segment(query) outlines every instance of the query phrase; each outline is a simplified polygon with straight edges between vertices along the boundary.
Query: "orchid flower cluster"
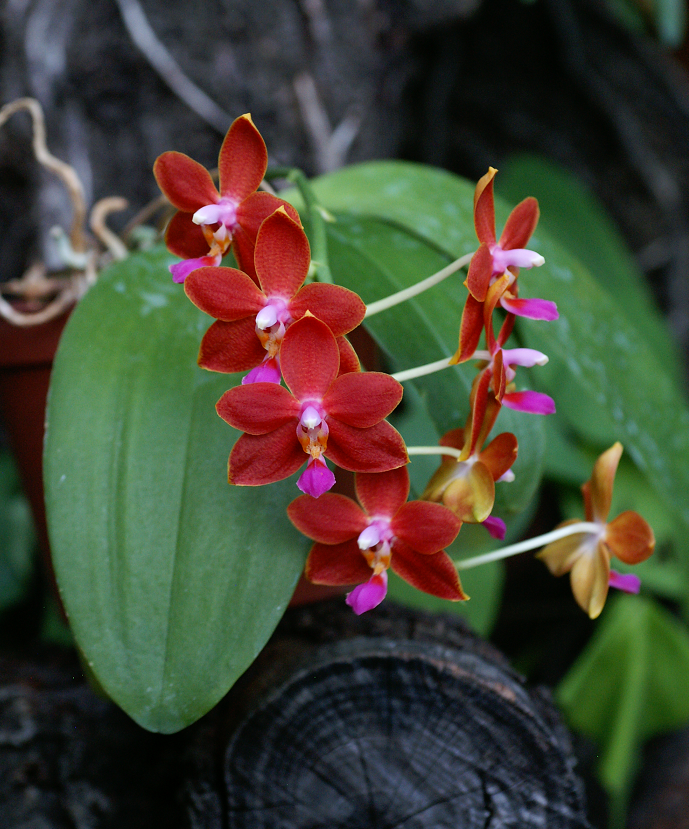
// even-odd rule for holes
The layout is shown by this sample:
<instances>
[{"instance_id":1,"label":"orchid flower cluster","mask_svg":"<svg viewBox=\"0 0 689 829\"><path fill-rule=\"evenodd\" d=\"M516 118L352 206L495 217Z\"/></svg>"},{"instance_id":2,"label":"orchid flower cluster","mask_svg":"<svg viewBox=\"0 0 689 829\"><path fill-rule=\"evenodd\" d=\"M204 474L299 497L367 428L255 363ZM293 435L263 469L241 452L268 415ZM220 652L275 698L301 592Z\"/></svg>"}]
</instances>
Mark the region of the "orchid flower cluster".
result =
<instances>
[{"instance_id":1,"label":"orchid flower cluster","mask_svg":"<svg viewBox=\"0 0 689 829\"><path fill-rule=\"evenodd\" d=\"M610 571L611 554L630 564L642 561L654 551L653 531L637 513L625 513L607 524L613 479L622 448L618 443L601 456L584 490L586 522L568 522L548 535L455 563L444 549L456 539L463 523L481 523L495 538L505 538L505 523L493 514L496 483L512 480L518 449L516 436L505 431L488 442L502 407L542 416L555 412L554 400L542 393L515 390L516 368L546 364L547 355L529 348L505 348L517 316L546 322L559 316L553 301L519 298L519 270L542 266L544 257L526 247L540 217L536 200L528 197L511 212L500 237L496 238L492 167L476 185L474 219L479 249L411 288L367 306L354 291L315 279L310 246L296 209L272 192L259 191L267 171L267 147L248 114L234 120L220 149L218 189L207 169L180 152L166 152L157 159L154 170L160 188L177 211L167 226L166 245L183 260L169 268L192 302L215 320L201 340L199 366L215 372L248 373L216 403L219 416L241 433L228 458L228 481L233 485L260 486L283 480L303 468L296 485L303 493L286 508L293 525L315 542L306 561L306 578L320 585L356 586L346 600L358 615L377 606L386 595L388 568L419 590L453 601L466 600L457 571L548 544L539 555L556 576L570 571L574 597L592 618L601 612L609 585L636 593L639 579ZM363 370L347 336L366 318L433 286L468 263L467 295L459 327L459 344L454 357L393 374ZM467 361L478 361L479 371L472 384L469 416L464 426L447 432L436 447L409 447L387 418L401 402L404 382ZM442 460L419 500L410 501L409 456L439 454ZM337 478L327 462L355 474L356 500L331 491ZM220 261L231 248L238 268L222 266ZM499 307L503 319L496 335L493 316ZM486 349L477 348L483 335Z\"/></svg>"}]
</instances>

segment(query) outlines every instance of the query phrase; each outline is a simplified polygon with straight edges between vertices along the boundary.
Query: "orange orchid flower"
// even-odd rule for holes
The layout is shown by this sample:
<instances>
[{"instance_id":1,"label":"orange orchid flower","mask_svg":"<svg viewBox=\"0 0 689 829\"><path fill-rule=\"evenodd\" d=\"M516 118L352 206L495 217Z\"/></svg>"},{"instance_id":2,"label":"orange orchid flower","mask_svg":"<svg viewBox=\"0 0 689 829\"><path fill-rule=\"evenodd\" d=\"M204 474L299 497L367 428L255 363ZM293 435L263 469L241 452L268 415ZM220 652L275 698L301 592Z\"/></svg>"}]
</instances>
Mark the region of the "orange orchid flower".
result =
<instances>
[{"instance_id":1,"label":"orange orchid flower","mask_svg":"<svg viewBox=\"0 0 689 829\"><path fill-rule=\"evenodd\" d=\"M611 521L607 521L611 505L614 478L623 449L621 443L617 442L602 454L595 463L591 478L582 487L586 520L598 526L596 530L573 534L548 545L536 556L544 561L553 575L559 576L569 572L573 594L577 602L593 620L603 609L610 585L635 592L634 587L626 587L625 577L610 570L610 557L614 556L627 564L635 564L645 560L652 554L655 544L654 534L648 523L635 511L625 511ZM560 527L578 522L574 520L565 522Z\"/></svg>"}]
</instances>

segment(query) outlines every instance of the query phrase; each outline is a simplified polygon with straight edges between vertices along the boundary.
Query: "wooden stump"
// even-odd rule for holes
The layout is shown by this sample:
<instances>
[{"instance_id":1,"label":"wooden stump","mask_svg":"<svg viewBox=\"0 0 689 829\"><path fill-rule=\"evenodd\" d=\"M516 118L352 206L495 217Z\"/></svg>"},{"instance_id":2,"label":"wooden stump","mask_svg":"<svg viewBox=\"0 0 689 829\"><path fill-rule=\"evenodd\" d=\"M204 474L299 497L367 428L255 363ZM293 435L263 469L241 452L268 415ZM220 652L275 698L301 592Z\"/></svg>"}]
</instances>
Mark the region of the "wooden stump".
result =
<instances>
[{"instance_id":1,"label":"wooden stump","mask_svg":"<svg viewBox=\"0 0 689 829\"><path fill-rule=\"evenodd\" d=\"M500 655L453 618L429 616L389 605L359 619L338 600L291 611L254 667L225 702L224 729L230 734L223 761L224 791L216 798L192 793L196 828L209 827L208 814L220 815L230 829L303 829L314 827L406 827L513 827L586 828L581 786L574 773L569 740L546 693L529 690ZM195 747L196 758L203 757L207 733Z\"/></svg>"}]
</instances>

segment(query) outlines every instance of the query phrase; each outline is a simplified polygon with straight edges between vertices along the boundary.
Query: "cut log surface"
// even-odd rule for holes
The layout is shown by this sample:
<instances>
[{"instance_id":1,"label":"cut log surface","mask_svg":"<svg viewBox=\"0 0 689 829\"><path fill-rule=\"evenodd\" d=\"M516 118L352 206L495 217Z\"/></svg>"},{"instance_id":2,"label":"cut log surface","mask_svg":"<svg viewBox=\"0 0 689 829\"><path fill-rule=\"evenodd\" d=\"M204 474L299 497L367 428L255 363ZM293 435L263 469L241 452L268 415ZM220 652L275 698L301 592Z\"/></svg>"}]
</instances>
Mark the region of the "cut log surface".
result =
<instances>
[{"instance_id":1,"label":"cut log surface","mask_svg":"<svg viewBox=\"0 0 689 829\"><path fill-rule=\"evenodd\" d=\"M265 695L241 721L228 744L225 762L228 826L234 829L305 829L313 827L368 827L418 829L425 827L521 827L586 827L580 785L574 774L567 740L547 700L537 692L529 692L497 653L497 659L486 659L492 650L454 622L435 620L462 640L463 647L449 647L426 641L360 637L318 648L276 688ZM413 617L395 608L398 631ZM430 618L418 617L422 627Z\"/></svg>"}]
</instances>

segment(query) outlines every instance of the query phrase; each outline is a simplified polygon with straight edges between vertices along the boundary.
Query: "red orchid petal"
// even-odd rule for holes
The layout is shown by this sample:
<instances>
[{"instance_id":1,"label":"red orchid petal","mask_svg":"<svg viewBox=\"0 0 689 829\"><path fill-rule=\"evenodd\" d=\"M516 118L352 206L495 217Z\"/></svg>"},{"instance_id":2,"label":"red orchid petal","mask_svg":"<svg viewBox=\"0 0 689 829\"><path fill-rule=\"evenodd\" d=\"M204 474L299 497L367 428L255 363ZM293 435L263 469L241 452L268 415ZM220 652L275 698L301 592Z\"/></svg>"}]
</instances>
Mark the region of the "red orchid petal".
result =
<instances>
[{"instance_id":1,"label":"red orchid petal","mask_svg":"<svg viewBox=\"0 0 689 829\"><path fill-rule=\"evenodd\" d=\"M506 378L506 374L503 361L503 353L501 348L496 353L493 359L493 374L491 384L496 400L503 402L507 383Z\"/></svg>"},{"instance_id":2,"label":"red orchid petal","mask_svg":"<svg viewBox=\"0 0 689 829\"><path fill-rule=\"evenodd\" d=\"M511 334L516 320L515 315L508 313L506 315L497 337L497 344L500 348L503 346Z\"/></svg>"},{"instance_id":3,"label":"red orchid petal","mask_svg":"<svg viewBox=\"0 0 689 829\"><path fill-rule=\"evenodd\" d=\"M282 206L290 218L301 227L301 221L298 213L294 207L282 199L268 192L258 191L248 196L237 208L237 222L246 232L253 245L254 244L263 221L274 213Z\"/></svg>"},{"instance_id":4,"label":"red orchid petal","mask_svg":"<svg viewBox=\"0 0 689 829\"><path fill-rule=\"evenodd\" d=\"M235 428L253 435L264 435L279 428L288 422L294 421L294 439L297 440L296 431L300 408L300 404L285 388L274 383L254 383L234 387L225 392L216 405L217 414Z\"/></svg>"},{"instance_id":5,"label":"red orchid petal","mask_svg":"<svg viewBox=\"0 0 689 829\"><path fill-rule=\"evenodd\" d=\"M554 400L545 394L532 391L523 391L505 394L502 399L502 403L505 407L522 412L543 415L553 414L556 410Z\"/></svg>"},{"instance_id":6,"label":"red orchid petal","mask_svg":"<svg viewBox=\"0 0 689 829\"><path fill-rule=\"evenodd\" d=\"M556 304L551 301L536 298L528 299L515 299L504 296L500 300L501 306L509 312L518 316L530 319L550 321L556 320L559 316Z\"/></svg>"},{"instance_id":7,"label":"red orchid petal","mask_svg":"<svg viewBox=\"0 0 689 829\"><path fill-rule=\"evenodd\" d=\"M438 442L440 446L446 446L455 448L461 451L465 447L466 433L465 428L457 428L447 432L442 436ZM447 455L442 457L445 459L454 461L457 460L452 456Z\"/></svg>"},{"instance_id":8,"label":"red orchid petal","mask_svg":"<svg viewBox=\"0 0 689 829\"><path fill-rule=\"evenodd\" d=\"M306 235L300 225L291 219L281 207L264 220L257 235L254 263L260 284L267 296L279 296L289 300L295 295L306 278L311 260L310 248Z\"/></svg>"},{"instance_id":9,"label":"red orchid petal","mask_svg":"<svg viewBox=\"0 0 689 829\"><path fill-rule=\"evenodd\" d=\"M503 295L510 285L512 278L510 272L505 272L489 287L483 306L483 310L484 326L486 330L486 347L492 354L496 346L496 342L493 333L492 316L495 308ZM503 340L497 344L502 345Z\"/></svg>"},{"instance_id":10,"label":"red orchid petal","mask_svg":"<svg viewBox=\"0 0 689 829\"><path fill-rule=\"evenodd\" d=\"M394 572L414 587L424 592L446 599L455 601L469 599L464 593L455 567L448 555L443 550L432 555L424 555L416 552L398 540L394 543L391 567Z\"/></svg>"},{"instance_id":11,"label":"red orchid petal","mask_svg":"<svg viewBox=\"0 0 689 829\"><path fill-rule=\"evenodd\" d=\"M604 540L613 555L628 564L636 564L645 560L654 552L655 540L653 531L649 524L637 513L633 511L625 511L607 525Z\"/></svg>"},{"instance_id":12,"label":"red orchid petal","mask_svg":"<svg viewBox=\"0 0 689 829\"><path fill-rule=\"evenodd\" d=\"M193 222L190 213L178 211L173 216L166 229L165 236L165 244L170 252L184 259L190 259L199 258L209 253L209 245L203 234L201 227Z\"/></svg>"},{"instance_id":13,"label":"red orchid petal","mask_svg":"<svg viewBox=\"0 0 689 829\"><path fill-rule=\"evenodd\" d=\"M230 197L237 205L258 188L266 171L268 158L265 142L252 121L250 115L246 114L236 119L229 128L220 150L218 164L219 170L220 192L223 197Z\"/></svg>"},{"instance_id":14,"label":"red orchid petal","mask_svg":"<svg viewBox=\"0 0 689 829\"><path fill-rule=\"evenodd\" d=\"M594 466L591 478L583 487L587 519L606 523L611 505L614 479L623 450L623 445L619 441L599 456Z\"/></svg>"},{"instance_id":15,"label":"red orchid petal","mask_svg":"<svg viewBox=\"0 0 689 829\"><path fill-rule=\"evenodd\" d=\"M219 196L209 172L200 164L185 154L173 151L164 153L156 159L153 169L154 175L161 190L172 204L179 210L192 214L202 207L219 202Z\"/></svg>"},{"instance_id":16,"label":"red orchid petal","mask_svg":"<svg viewBox=\"0 0 689 829\"><path fill-rule=\"evenodd\" d=\"M409 461L403 439L399 434L386 420L366 429L357 429L331 417L327 421L329 428L328 443L325 455L341 468L357 472L382 472L402 466Z\"/></svg>"},{"instance_id":17,"label":"red orchid petal","mask_svg":"<svg viewBox=\"0 0 689 829\"><path fill-rule=\"evenodd\" d=\"M501 433L493 439L489 445L481 452L479 457L481 462L489 469L494 481L497 481L505 472L509 470L517 458L518 444L516 437L511 433Z\"/></svg>"},{"instance_id":18,"label":"red orchid petal","mask_svg":"<svg viewBox=\"0 0 689 829\"><path fill-rule=\"evenodd\" d=\"M478 301L483 302L486 296L493 271L493 257L487 245L482 243L473 256L469 266L467 278L465 283L471 295Z\"/></svg>"},{"instance_id":19,"label":"red orchid petal","mask_svg":"<svg viewBox=\"0 0 689 829\"><path fill-rule=\"evenodd\" d=\"M336 338L348 333L361 323L365 315L366 305L357 294L341 286L319 283L312 283L302 287L289 303L290 314L295 319L301 318L308 310L316 317L327 324Z\"/></svg>"},{"instance_id":20,"label":"red orchid petal","mask_svg":"<svg viewBox=\"0 0 689 829\"><path fill-rule=\"evenodd\" d=\"M470 398L471 398L471 410L472 424L471 435L477 437L480 432L479 428L473 429L473 423L482 424L484 420L488 403L489 395L489 387L491 382L492 376L489 370L485 369L473 380ZM468 456L472 455L475 447L469 446Z\"/></svg>"},{"instance_id":21,"label":"red orchid petal","mask_svg":"<svg viewBox=\"0 0 689 829\"><path fill-rule=\"evenodd\" d=\"M327 414L346 424L360 428L371 427L385 418L396 408L402 398L403 386L388 374L377 372L362 372L342 374L335 380L323 399L323 406Z\"/></svg>"},{"instance_id":22,"label":"red orchid petal","mask_svg":"<svg viewBox=\"0 0 689 829\"><path fill-rule=\"evenodd\" d=\"M234 231L232 239L232 252L240 270L247 274L256 285L259 286L259 281L256 273L254 261L255 247L255 240L252 240L247 232L241 226L237 226Z\"/></svg>"},{"instance_id":23,"label":"red orchid petal","mask_svg":"<svg viewBox=\"0 0 689 829\"><path fill-rule=\"evenodd\" d=\"M406 502L410 488L409 475L406 466L399 467L382 473L374 474L358 473L355 477L355 488L358 500L369 515L381 515L391 517L395 515Z\"/></svg>"},{"instance_id":24,"label":"red orchid petal","mask_svg":"<svg viewBox=\"0 0 689 829\"><path fill-rule=\"evenodd\" d=\"M528 197L521 202L513 209L508 218L499 241L499 245L503 250L520 249L525 248L527 243L534 231L539 219L539 210L538 201L532 197Z\"/></svg>"},{"instance_id":25,"label":"red orchid petal","mask_svg":"<svg viewBox=\"0 0 689 829\"><path fill-rule=\"evenodd\" d=\"M486 405L482 420L480 422L471 420L470 450L469 454L473 454L477 449L480 451L484 444L494 425L501 408L501 405L492 392L487 392Z\"/></svg>"},{"instance_id":26,"label":"red orchid petal","mask_svg":"<svg viewBox=\"0 0 689 829\"><path fill-rule=\"evenodd\" d=\"M495 217L493 191L493 179L498 170L490 166L488 171L477 183L474 195L474 220L477 237L482 244L492 245L496 242L495 227Z\"/></svg>"},{"instance_id":27,"label":"red orchid petal","mask_svg":"<svg viewBox=\"0 0 689 829\"><path fill-rule=\"evenodd\" d=\"M220 267L204 267L194 270L185 281L185 292L190 300L203 311L218 320L231 321L242 319L249 316L254 317L265 305L265 296L248 276L239 269Z\"/></svg>"},{"instance_id":28,"label":"red orchid petal","mask_svg":"<svg viewBox=\"0 0 689 829\"><path fill-rule=\"evenodd\" d=\"M305 460L306 456L296 437L296 422L292 421L285 424L279 428L265 435L255 435L243 434L237 441L230 454L228 466L228 480L230 484L256 486L272 483L285 479L298 470Z\"/></svg>"},{"instance_id":29,"label":"red orchid petal","mask_svg":"<svg viewBox=\"0 0 689 829\"><path fill-rule=\"evenodd\" d=\"M281 363L285 382L298 400L304 400L309 398L322 399L337 376L339 367L339 350L335 339L327 325L313 316L306 316L289 325L281 346Z\"/></svg>"},{"instance_id":30,"label":"red orchid petal","mask_svg":"<svg viewBox=\"0 0 689 829\"><path fill-rule=\"evenodd\" d=\"M346 373L355 372L359 372L361 368L357 354L355 350L348 340L344 336L336 337L340 358L340 362L338 376Z\"/></svg>"},{"instance_id":31,"label":"red orchid petal","mask_svg":"<svg viewBox=\"0 0 689 829\"><path fill-rule=\"evenodd\" d=\"M427 555L436 553L454 541L461 527L461 521L448 509L441 504L418 501L413 501L404 504L392 520L390 526L395 536L416 552Z\"/></svg>"},{"instance_id":32,"label":"red orchid petal","mask_svg":"<svg viewBox=\"0 0 689 829\"><path fill-rule=\"evenodd\" d=\"M255 321L252 316L235 322L218 321L212 324L202 339L197 363L204 369L219 372L230 373L248 370L260 364L267 355L255 333Z\"/></svg>"},{"instance_id":33,"label":"red orchid petal","mask_svg":"<svg viewBox=\"0 0 689 829\"><path fill-rule=\"evenodd\" d=\"M357 537L368 525L367 516L353 500L343 495L331 493L324 493L317 500L305 495L294 500L287 507L288 516L297 529L312 540L326 544L339 544Z\"/></svg>"},{"instance_id":34,"label":"red orchid petal","mask_svg":"<svg viewBox=\"0 0 689 829\"><path fill-rule=\"evenodd\" d=\"M355 584L365 581L370 577L372 572L358 547L355 539L336 545L328 545L317 543L312 547L305 565L305 574L308 579L315 584L336 585L344 585Z\"/></svg>"},{"instance_id":35,"label":"red orchid petal","mask_svg":"<svg viewBox=\"0 0 689 829\"><path fill-rule=\"evenodd\" d=\"M477 300L470 293L465 303L460 324L458 350L450 360L450 364L458 364L471 359L478 346L479 340L484 326L483 303Z\"/></svg>"}]
</instances>

